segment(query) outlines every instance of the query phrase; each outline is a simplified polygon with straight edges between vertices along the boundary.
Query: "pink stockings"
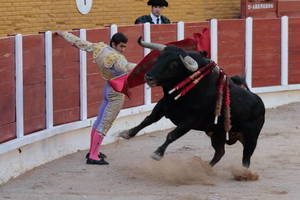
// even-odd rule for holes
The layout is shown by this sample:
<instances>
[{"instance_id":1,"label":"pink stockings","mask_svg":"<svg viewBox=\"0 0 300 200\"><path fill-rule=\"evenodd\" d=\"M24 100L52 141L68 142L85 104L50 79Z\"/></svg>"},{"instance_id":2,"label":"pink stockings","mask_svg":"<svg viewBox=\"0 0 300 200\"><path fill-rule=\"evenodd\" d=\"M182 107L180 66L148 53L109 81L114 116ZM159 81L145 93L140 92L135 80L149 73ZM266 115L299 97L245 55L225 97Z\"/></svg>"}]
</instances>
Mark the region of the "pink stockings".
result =
<instances>
[{"instance_id":1,"label":"pink stockings","mask_svg":"<svg viewBox=\"0 0 300 200\"><path fill-rule=\"evenodd\" d=\"M93 160L100 160L98 156L100 151L99 152L100 148L100 147L104 138L104 137L100 135L100 134L97 130L93 128L91 132L90 151L89 149L89 158Z\"/></svg>"}]
</instances>

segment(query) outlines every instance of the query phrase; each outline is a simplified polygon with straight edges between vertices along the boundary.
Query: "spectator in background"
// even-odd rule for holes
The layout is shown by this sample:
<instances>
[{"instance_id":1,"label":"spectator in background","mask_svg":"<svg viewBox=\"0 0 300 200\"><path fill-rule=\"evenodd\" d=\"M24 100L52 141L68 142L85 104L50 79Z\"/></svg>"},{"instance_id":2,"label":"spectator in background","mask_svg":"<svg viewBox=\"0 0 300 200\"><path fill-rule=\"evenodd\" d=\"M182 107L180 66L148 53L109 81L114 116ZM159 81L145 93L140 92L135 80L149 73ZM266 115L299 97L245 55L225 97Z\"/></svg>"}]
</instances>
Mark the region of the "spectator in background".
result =
<instances>
[{"instance_id":1,"label":"spectator in background","mask_svg":"<svg viewBox=\"0 0 300 200\"><path fill-rule=\"evenodd\" d=\"M149 0L147 4L150 6L152 6L150 15L146 15L139 17L135 20L135 24L139 24L148 22L151 24L169 24L171 23L169 19L166 17L162 15L162 13L165 7L168 7L168 2L165 0Z\"/></svg>"}]
</instances>

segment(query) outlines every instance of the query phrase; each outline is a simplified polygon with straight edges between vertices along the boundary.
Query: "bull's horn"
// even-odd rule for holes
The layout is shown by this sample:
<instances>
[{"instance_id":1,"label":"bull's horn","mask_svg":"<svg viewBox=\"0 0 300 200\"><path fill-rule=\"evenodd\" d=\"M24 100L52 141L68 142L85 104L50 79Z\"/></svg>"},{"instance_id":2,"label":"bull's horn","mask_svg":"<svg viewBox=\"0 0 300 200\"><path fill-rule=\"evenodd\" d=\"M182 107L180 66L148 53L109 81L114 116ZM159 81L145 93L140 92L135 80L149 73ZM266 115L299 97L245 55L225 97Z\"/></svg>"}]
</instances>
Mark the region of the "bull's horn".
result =
<instances>
[{"instance_id":1,"label":"bull's horn","mask_svg":"<svg viewBox=\"0 0 300 200\"><path fill-rule=\"evenodd\" d=\"M191 71L192 72L194 72L198 70L198 64L192 57L188 56L185 56L183 59L182 55L179 55L180 58L183 63L187 69Z\"/></svg>"},{"instance_id":2,"label":"bull's horn","mask_svg":"<svg viewBox=\"0 0 300 200\"><path fill-rule=\"evenodd\" d=\"M166 46L166 45L154 43L149 43L142 40L142 37L139 37L138 41L139 45L145 48L147 48L155 50L163 51Z\"/></svg>"}]
</instances>

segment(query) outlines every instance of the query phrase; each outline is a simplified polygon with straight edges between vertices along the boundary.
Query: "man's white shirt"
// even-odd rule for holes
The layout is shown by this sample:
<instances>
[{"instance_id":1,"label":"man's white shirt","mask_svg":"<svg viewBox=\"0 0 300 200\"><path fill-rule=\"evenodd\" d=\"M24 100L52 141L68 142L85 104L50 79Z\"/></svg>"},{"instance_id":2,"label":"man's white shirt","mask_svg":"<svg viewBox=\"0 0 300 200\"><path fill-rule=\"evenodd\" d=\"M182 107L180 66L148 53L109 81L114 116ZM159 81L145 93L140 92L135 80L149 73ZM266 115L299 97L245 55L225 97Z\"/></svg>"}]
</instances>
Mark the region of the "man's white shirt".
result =
<instances>
[{"instance_id":1,"label":"man's white shirt","mask_svg":"<svg viewBox=\"0 0 300 200\"><path fill-rule=\"evenodd\" d=\"M153 24L161 24L161 17L159 17L161 16L157 17L151 13L150 15L152 19L152 21L155 23ZM159 19L158 23L157 23L157 19Z\"/></svg>"}]
</instances>

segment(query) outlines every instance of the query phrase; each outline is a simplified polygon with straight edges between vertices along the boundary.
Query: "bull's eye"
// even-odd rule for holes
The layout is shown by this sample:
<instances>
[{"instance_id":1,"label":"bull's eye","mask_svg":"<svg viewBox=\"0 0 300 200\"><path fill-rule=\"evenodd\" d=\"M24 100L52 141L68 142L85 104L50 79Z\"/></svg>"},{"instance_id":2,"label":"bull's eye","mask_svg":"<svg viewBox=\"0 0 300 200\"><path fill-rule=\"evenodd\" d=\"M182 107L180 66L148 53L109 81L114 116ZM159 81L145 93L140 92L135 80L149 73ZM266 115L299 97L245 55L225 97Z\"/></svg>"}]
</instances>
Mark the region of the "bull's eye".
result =
<instances>
[{"instance_id":1,"label":"bull's eye","mask_svg":"<svg viewBox=\"0 0 300 200\"><path fill-rule=\"evenodd\" d=\"M175 71L178 66L178 63L174 61L175 62L171 62L169 66L168 71L172 72L176 72Z\"/></svg>"}]
</instances>

